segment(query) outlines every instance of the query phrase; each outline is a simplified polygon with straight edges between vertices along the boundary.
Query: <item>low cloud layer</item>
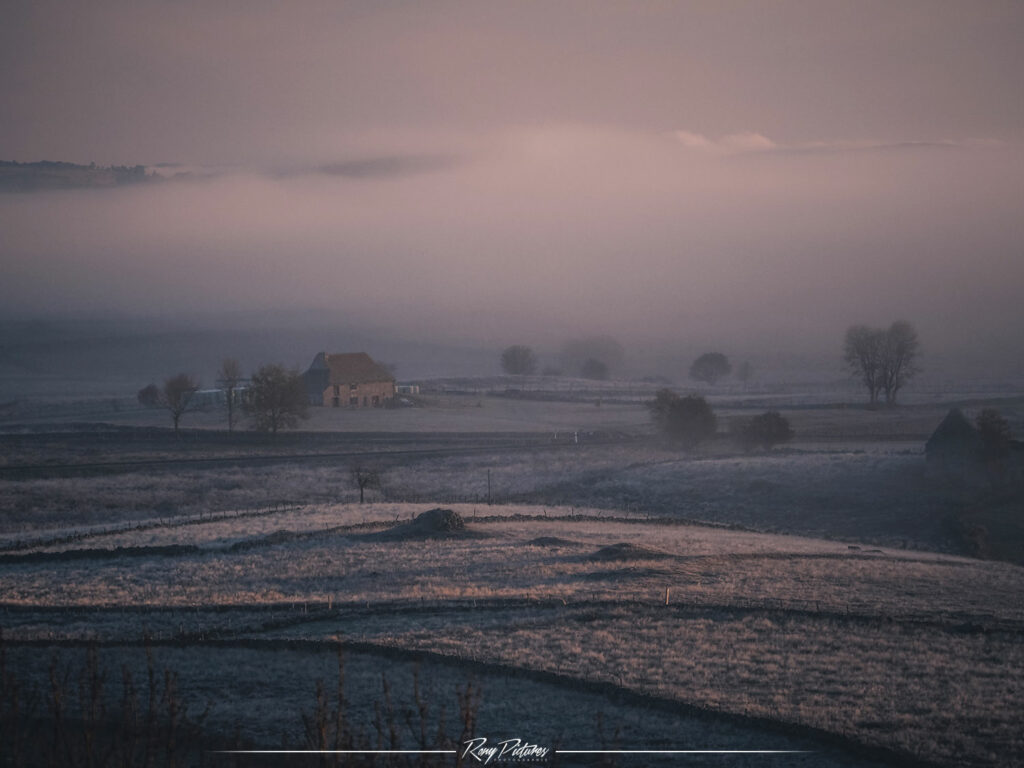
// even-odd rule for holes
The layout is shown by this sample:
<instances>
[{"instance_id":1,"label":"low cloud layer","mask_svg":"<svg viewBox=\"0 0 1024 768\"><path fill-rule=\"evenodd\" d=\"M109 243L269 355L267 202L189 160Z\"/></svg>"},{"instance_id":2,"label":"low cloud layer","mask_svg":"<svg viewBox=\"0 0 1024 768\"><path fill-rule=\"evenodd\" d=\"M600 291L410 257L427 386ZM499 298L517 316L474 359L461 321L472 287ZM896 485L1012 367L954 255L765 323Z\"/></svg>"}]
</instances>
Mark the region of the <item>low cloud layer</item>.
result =
<instances>
[{"instance_id":1,"label":"low cloud layer","mask_svg":"<svg viewBox=\"0 0 1024 768\"><path fill-rule=\"evenodd\" d=\"M711 138L701 134L678 129L672 135L684 147L690 150L719 155L737 155L763 153L796 154L819 154L853 152L892 152L928 149L986 149L997 150L1006 148L1004 142L991 139L964 139L881 141L867 139L855 140L835 140L799 142L789 144L777 142L759 133L748 131L727 134L717 138Z\"/></svg>"},{"instance_id":2,"label":"low cloud layer","mask_svg":"<svg viewBox=\"0 0 1024 768\"><path fill-rule=\"evenodd\" d=\"M190 183L166 183L126 189L10 195L0 201L6 277L1 297L8 310L118 311L167 315L267 309L316 309L338 313L414 337L540 343L554 334L602 333L654 343L830 347L847 324L907 318L918 322L926 339L945 338L952 347L969 347L976 338L1013 340L1024 319L1015 288L1021 279L1022 234L1015 190L1024 170L1024 156L1015 146L963 146L956 152L909 142L903 152L695 151L672 135L563 124L495 133L476 142L471 161L418 163L434 154L377 154L390 160L349 161L340 172L285 175L235 169ZM717 142L724 147L767 145L746 135Z\"/></svg>"}]
</instances>

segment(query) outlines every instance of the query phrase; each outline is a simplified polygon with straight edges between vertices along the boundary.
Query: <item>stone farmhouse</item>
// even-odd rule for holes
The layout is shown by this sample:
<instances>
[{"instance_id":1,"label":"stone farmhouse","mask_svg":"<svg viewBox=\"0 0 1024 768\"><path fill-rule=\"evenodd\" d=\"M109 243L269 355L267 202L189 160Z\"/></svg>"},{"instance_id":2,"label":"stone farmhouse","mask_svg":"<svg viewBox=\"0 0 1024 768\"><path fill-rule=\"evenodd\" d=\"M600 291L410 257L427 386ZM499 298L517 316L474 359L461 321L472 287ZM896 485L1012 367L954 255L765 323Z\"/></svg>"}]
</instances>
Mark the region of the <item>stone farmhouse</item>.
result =
<instances>
[{"instance_id":1,"label":"stone farmhouse","mask_svg":"<svg viewBox=\"0 0 1024 768\"><path fill-rule=\"evenodd\" d=\"M995 482L1001 485L1010 485L1024 489L1024 442L1010 439L1005 447L1005 455L995 458L986 456L982 435L976 426L958 408L952 408L927 441L925 447L928 472L932 477L941 477L970 485L981 485Z\"/></svg>"},{"instance_id":2,"label":"stone farmhouse","mask_svg":"<svg viewBox=\"0 0 1024 768\"><path fill-rule=\"evenodd\" d=\"M367 407L383 407L392 403L396 390L395 379L388 369L376 362L365 352L332 354L321 352L316 355L309 368L303 375L310 404L332 407L362 408Z\"/></svg>"},{"instance_id":3,"label":"stone farmhouse","mask_svg":"<svg viewBox=\"0 0 1024 768\"><path fill-rule=\"evenodd\" d=\"M929 469L933 474L950 475L965 478L984 470L982 455L982 439L977 429L959 408L952 408L926 442L925 453Z\"/></svg>"}]
</instances>

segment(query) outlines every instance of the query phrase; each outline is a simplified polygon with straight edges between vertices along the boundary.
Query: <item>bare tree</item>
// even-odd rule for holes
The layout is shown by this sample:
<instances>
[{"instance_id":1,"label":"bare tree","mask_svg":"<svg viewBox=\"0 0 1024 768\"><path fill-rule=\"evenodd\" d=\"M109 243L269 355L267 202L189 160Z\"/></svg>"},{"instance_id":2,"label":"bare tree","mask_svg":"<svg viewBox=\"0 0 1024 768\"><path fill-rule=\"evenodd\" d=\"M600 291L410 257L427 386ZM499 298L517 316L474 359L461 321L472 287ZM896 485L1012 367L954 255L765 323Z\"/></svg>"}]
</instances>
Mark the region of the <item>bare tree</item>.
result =
<instances>
[{"instance_id":1,"label":"bare tree","mask_svg":"<svg viewBox=\"0 0 1024 768\"><path fill-rule=\"evenodd\" d=\"M501 355L501 365L505 373L512 375L526 375L533 374L537 367L537 358L530 347L522 345L514 345L506 348Z\"/></svg>"},{"instance_id":2,"label":"bare tree","mask_svg":"<svg viewBox=\"0 0 1024 768\"><path fill-rule=\"evenodd\" d=\"M180 419L184 414L198 409L198 405L194 400L194 396L200 387L199 382L189 375L184 373L180 373L165 380L164 384L160 392L159 404L167 409L171 416L175 433L178 434Z\"/></svg>"},{"instance_id":3,"label":"bare tree","mask_svg":"<svg viewBox=\"0 0 1024 768\"><path fill-rule=\"evenodd\" d=\"M235 358L225 358L218 373L218 382L225 392L229 432L234 430L236 407L236 395L239 384L244 380L241 371L241 366Z\"/></svg>"},{"instance_id":4,"label":"bare tree","mask_svg":"<svg viewBox=\"0 0 1024 768\"><path fill-rule=\"evenodd\" d=\"M857 376L868 390L869 404L873 407L877 404L878 396L882 388L883 375L882 370L882 332L863 325L849 327L846 333L844 344L844 362L851 375Z\"/></svg>"},{"instance_id":5,"label":"bare tree","mask_svg":"<svg viewBox=\"0 0 1024 768\"><path fill-rule=\"evenodd\" d=\"M356 465L351 468L351 476L353 484L359 489L359 503L364 503L364 492L368 489L381 489L381 474L379 470Z\"/></svg>"},{"instance_id":6,"label":"bare tree","mask_svg":"<svg viewBox=\"0 0 1024 768\"><path fill-rule=\"evenodd\" d=\"M882 384L887 405L894 405L899 391L918 371L915 362L919 348L919 341L916 331L912 325L905 321L895 321L884 334L882 347L883 375Z\"/></svg>"},{"instance_id":7,"label":"bare tree","mask_svg":"<svg viewBox=\"0 0 1024 768\"><path fill-rule=\"evenodd\" d=\"M870 406L876 406L879 394L884 392L887 405L894 405L899 391L918 371L915 363L919 348L917 333L911 324L905 321L896 321L887 329L871 328L863 325L853 326L847 330L844 345L844 361L851 374L858 377L868 390Z\"/></svg>"},{"instance_id":8,"label":"bare tree","mask_svg":"<svg viewBox=\"0 0 1024 768\"><path fill-rule=\"evenodd\" d=\"M298 370L289 370L278 364L270 364L262 367L251 376L247 395L243 402L244 411L253 419L253 425L255 429L269 432L276 435L279 429L294 428L300 420L308 418L308 401L302 377Z\"/></svg>"}]
</instances>

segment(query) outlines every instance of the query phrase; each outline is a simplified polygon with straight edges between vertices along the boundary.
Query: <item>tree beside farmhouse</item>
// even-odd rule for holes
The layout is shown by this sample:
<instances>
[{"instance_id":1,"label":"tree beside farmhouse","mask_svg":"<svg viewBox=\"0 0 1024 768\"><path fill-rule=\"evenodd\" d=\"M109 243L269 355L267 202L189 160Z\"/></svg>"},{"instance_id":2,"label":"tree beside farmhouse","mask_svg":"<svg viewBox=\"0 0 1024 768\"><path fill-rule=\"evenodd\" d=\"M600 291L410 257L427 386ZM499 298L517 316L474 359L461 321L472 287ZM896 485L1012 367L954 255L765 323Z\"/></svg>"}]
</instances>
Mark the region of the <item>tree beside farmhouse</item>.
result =
<instances>
[{"instance_id":1,"label":"tree beside farmhouse","mask_svg":"<svg viewBox=\"0 0 1024 768\"><path fill-rule=\"evenodd\" d=\"M198 406L194 399L199 387L199 382L189 375L184 373L180 373L165 380L163 387L159 392L159 404L167 409L172 419L173 427L176 434L178 433L180 420L183 415L191 411L197 410Z\"/></svg>"},{"instance_id":2,"label":"tree beside farmhouse","mask_svg":"<svg viewBox=\"0 0 1024 768\"><path fill-rule=\"evenodd\" d=\"M303 379L298 370L290 370L279 364L269 364L260 368L252 375L244 403L245 412L252 420L254 429L275 434L281 429L295 428L301 420L308 418L308 400Z\"/></svg>"},{"instance_id":3,"label":"tree beside farmhouse","mask_svg":"<svg viewBox=\"0 0 1024 768\"><path fill-rule=\"evenodd\" d=\"M218 372L218 382L224 390L229 432L233 430L236 421L239 390L239 386L244 380L241 371L241 367L237 359L231 358L225 358Z\"/></svg>"}]
</instances>

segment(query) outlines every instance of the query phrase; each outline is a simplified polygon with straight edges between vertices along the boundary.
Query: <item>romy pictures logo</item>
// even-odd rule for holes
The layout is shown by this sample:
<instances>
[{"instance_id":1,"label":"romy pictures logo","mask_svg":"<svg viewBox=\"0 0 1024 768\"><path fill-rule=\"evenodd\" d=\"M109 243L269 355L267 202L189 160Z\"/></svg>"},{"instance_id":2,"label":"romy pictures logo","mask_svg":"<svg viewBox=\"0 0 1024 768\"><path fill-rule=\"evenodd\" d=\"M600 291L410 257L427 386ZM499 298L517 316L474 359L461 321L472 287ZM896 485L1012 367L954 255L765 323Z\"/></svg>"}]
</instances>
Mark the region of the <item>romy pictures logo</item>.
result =
<instances>
[{"instance_id":1,"label":"romy pictures logo","mask_svg":"<svg viewBox=\"0 0 1024 768\"><path fill-rule=\"evenodd\" d=\"M541 764L546 762L551 754L551 749L519 738L510 738L499 741L489 741L487 737L477 737L463 742L462 759L472 758L480 764L487 765L510 762L520 764L536 763Z\"/></svg>"}]
</instances>

